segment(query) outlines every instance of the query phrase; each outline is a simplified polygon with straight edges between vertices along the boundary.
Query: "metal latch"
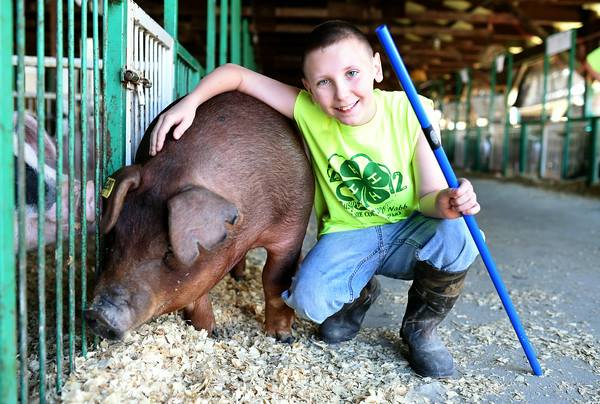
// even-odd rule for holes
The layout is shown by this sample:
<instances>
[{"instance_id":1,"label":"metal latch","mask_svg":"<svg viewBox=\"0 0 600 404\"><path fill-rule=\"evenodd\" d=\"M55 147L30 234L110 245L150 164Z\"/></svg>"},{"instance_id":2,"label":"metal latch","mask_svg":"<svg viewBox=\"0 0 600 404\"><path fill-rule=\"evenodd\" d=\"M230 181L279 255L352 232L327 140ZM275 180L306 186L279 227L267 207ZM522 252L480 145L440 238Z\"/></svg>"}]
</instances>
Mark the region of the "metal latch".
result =
<instances>
[{"instance_id":1,"label":"metal latch","mask_svg":"<svg viewBox=\"0 0 600 404\"><path fill-rule=\"evenodd\" d=\"M122 81L128 85L128 88L132 88L135 90L138 97L138 101L140 106L146 105L145 104L144 88L152 88L152 82L148 79L144 77L141 73L132 69L123 69Z\"/></svg>"}]
</instances>

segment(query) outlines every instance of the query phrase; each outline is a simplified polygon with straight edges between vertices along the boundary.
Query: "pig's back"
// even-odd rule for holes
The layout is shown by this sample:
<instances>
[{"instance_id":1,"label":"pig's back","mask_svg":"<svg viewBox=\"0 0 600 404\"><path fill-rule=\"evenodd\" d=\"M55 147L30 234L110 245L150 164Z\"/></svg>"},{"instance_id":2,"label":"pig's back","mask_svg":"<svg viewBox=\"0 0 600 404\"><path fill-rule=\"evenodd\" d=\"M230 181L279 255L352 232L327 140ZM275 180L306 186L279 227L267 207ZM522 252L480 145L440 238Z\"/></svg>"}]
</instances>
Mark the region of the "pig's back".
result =
<instances>
[{"instance_id":1,"label":"pig's back","mask_svg":"<svg viewBox=\"0 0 600 404\"><path fill-rule=\"evenodd\" d=\"M136 162L144 162L148 165L158 165L150 171L162 173L168 188L176 189L188 183L192 185L201 185L227 197L239 206L251 204L277 211L289 210L291 205L312 204L313 180L309 164L293 122L260 101L238 92L230 92L215 97L200 106L197 111L194 122L181 139L175 142L169 133L165 147L157 156L149 159L142 153L148 150L148 135L154 123L149 127L136 157Z\"/></svg>"}]
</instances>

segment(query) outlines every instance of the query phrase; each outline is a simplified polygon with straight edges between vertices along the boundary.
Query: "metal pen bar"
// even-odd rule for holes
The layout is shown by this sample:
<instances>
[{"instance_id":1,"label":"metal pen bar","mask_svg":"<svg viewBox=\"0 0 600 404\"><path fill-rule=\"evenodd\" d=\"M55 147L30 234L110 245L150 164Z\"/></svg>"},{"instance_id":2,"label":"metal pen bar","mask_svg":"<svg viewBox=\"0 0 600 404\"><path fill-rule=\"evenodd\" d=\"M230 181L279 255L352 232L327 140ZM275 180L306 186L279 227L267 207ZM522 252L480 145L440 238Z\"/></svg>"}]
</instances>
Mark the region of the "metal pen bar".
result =
<instances>
[{"instance_id":1,"label":"metal pen bar","mask_svg":"<svg viewBox=\"0 0 600 404\"><path fill-rule=\"evenodd\" d=\"M387 26L381 25L376 29L376 33L385 50L411 104L437 160L450 187L455 188L459 186L458 181L442 148L439 136L433 128L417 95L415 88L393 41ZM542 376L542 370L514 307L480 231L474 216L463 216L469 230L475 242L494 285L535 375Z\"/></svg>"},{"instance_id":2,"label":"metal pen bar","mask_svg":"<svg viewBox=\"0 0 600 404\"><path fill-rule=\"evenodd\" d=\"M81 154L80 158L81 168L80 196L81 218L81 248L80 252L81 256L80 268L81 304L80 310L81 318L81 347L83 356L87 358L87 346L86 323L83 313L86 311L87 293L87 224L86 216L87 186L88 144L88 109L87 85L88 77L87 56L88 50L87 46L88 32L88 2L84 0L81 4L81 53L80 55L82 66L80 70L80 91L81 95L80 112L81 136Z\"/></svg>"},{"instance_id":3,"label":"metal pen bar","mask_svg":"<svg viewBox=\"0 0 600 404\"><path fill-rule=\"evenodd\" d=\"M67 49L68 57L68 167L68 187L69 191L68 200L68 227L69 231L68 246L68 258L67 262L68 270L68 303L69 361L69 372L75 371L75 347L76 341L75 337L76 319L75 307L76 303L75 280L75 260L76 256L75 245L75 131L75 96L76 92L75 85L75 68L74 64L75 54L75 5L74 0L67 0L67 25L68 29L67 33L68 41Z\"/></svg>"},{"instance_id":4,"label":"metal pen bar","mask_svg":"<svg viewBox=\"0 0 600 404\"><path fill-rule=\"evenodd\" d=\"M38 282L37 289L39 314L38 332L39 378L39 397L42 404L46 402L46 361L47 357L46 332L46 267L45 244L45 223L43 219L45 215L45 141L45 108L43 96L45 89L45 67L43 63L45 52L45 1L37 0L37 20L36 51L38 59L37 72L37 91L36 110L38 118L37 142L38 154L38 179L37 183L38 195L37 207L38 219L37 260Z\"/></svg>"},{"instance_id":5,"label":"metal pen bar","mask_svg":"<svg viewBox=\"0 0 600 404\"><path fill-rule=\"evenodd\" d=\"M18 145L18 163L16 168L17 174L15 178L19 179L17 186L18 232L18 297L19 353L19 396L22 403L26 403L29 395L29 381L27 376L28 350L28 332L27 327L28 323L27 272L26 237L26 218L25 207L26 203L25 168L25 131L24 126L25 100L24 96L25 90L25 9L24 0L18 0L16 4L16 21L17 31L16 46L18 62L17 61L16 82L18 119L17 123Z\"/></svg>"},{"instance_id":6,"label":"metal pen bar","mask_svg":"<svg viewBox=\"0 0 600 404\"><path fill-rule=\"evenodd\" d=\"M60 393L63 383L63 360L64 356L63 333L64 310L63 297L63 272L64 268L63 253L64 236L63 231L63 197L62 193L64 178L63 172L64 150L64 129L63 124L64 102L64 81L63 77L64 69L64 34L63 21L64 13L63 0L57 0L56 5L56 99L56 123L55 136L57 147L56 170L56 206L61 208L56 208L56 228L55 273L56 334L56 392Z\"/></svg>"}]
</instances>

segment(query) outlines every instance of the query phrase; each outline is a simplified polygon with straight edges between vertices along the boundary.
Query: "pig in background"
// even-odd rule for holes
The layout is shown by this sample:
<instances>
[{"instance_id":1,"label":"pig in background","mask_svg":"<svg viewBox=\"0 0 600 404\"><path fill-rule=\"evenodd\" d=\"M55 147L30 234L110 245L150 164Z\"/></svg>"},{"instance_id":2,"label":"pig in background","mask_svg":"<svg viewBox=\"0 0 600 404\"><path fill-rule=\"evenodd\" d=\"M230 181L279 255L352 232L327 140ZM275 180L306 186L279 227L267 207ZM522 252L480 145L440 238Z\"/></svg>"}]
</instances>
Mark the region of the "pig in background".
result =
<instances>
[{"instance_id":1,"label":"pig in background","mask_svg":"<svg viewBox=\"0 0 600 404\"><path fill-rule=\"evenodd\" d=\"M25 142L24 146L25 178L18 178L18 145L17 122L18 115L15 111L13 118L13 151L15 167L15 202L17 198L18 183L25 180L25 246L27 251L36 248L38 241L38 198L39 156L37 135L38 127L38 122L35 116L26 111L24 117L24 124ZM69 177L65 174L66 161L63 165L63 180L59 191L56 186L56 169L57 155L56 146L53 139L44 130L44 182L45 186L44 227L44 244L55 244L57 227L56 218L56 198L57 192L61 192L62 198L62 213L63 217L62 232L66 235L68 231L69 195ZM90 223L95 222L95 193L93 181L86 182L85 190L86 220ZM81 196L83 192L80 181L75 180L76 221L81 220ZM18 248L18 226L17 211L14 213L14 238L15 252ZM93 231L93 226L88 226L89 231Z\"/></svg>"}]
</instances>

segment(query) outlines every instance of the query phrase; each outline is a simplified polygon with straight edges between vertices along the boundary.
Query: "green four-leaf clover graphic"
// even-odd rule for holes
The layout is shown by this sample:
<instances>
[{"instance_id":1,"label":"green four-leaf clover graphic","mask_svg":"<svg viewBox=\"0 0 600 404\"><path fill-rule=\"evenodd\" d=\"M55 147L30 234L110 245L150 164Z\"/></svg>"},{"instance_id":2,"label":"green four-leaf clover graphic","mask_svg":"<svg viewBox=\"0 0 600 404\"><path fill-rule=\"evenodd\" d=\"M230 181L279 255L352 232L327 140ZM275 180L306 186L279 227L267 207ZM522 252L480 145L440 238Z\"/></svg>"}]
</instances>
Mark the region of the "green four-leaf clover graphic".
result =
<instances>
[{"instance_id":1,"label":"green four-leaf clover graphic","mask_svg":"<svg viewBox=\"0 0 600 404\"><path fill-rule=\"evenodd\" d=\"M328 160L329 162L328 173L330 182L341 182L336 189L336 196L341 200L347 202L355 200L359 201L363 205L358 209L364 209L372 204L380 204L389 198L391 194L400 191L407 187L401 187L402 179L402 175L398 172L391 174L390 170L384 165L373 161L368 155L360 153L355 155L349 160L337 154L330 156ZM395 190L392 182L394 178L398 178L398 182Z\"/></svg>"}]
</instances>

